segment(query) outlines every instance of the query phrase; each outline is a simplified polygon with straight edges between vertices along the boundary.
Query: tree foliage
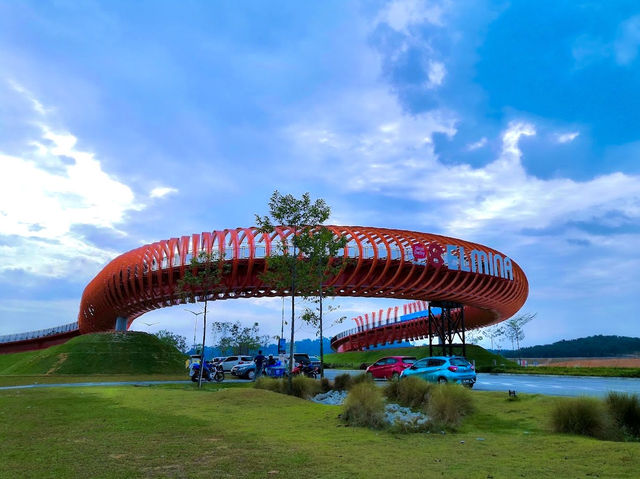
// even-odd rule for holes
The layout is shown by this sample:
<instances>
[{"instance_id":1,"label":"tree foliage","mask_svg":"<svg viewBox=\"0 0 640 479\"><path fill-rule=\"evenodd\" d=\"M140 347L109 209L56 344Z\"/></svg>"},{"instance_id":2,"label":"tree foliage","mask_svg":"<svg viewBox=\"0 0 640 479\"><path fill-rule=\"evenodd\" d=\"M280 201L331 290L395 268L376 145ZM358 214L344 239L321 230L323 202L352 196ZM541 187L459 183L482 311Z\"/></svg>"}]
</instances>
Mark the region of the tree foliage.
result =
<instances>
[{"instance_id":1,"label":"tree foliage","mask_svg":"<svg viewBox=\"0 0 640 479\"><path fill-rule=\"evenodd\" d=\"M288 291L291 296L291 316L290 355L289 370L293 369L293 348L295 341L295 300L298 289L305 291L311 289L314 282L309 265L300 255L301 238L307 236L311 230L325 222L330 217L330 208L321 198L312 203L309 193L305 193L300 200L289 194L283 196L277 189L272 195L268 203L269 215L265 216L256 215L256 222L259 231L266 233L272 233L279 225L287 227L291 230L290 236L284 240L276 241L276 247L280 250L278 254L267 257L267 269L260 277L264 284L275 289L283 289Z\"/></svg>"},{"instance_id":2,"label":"tree foliage","mask_svg":"<svg viewBox=\"0 0 640 479\"><path fill-rule=\"evenodd\" d=\"M534 313L525 313L514 317L505 322L505 336L512 342L512 349L516 349L513 346L515 345L520 352L520 343L525 337L524 326L535 318L536 314Z\"/></svg>"},{"instance_id":3,"label":"tree foliage","mask_svg":"<svg viewBox=\"0 0 640 479\"><path fill-rule=\"evenodd\" d=\"M159 340L166 344L174 347L183 353L186 353L188 350L187 341L186 337L176 334L168 330L161 330L154 334Z\"/></svg>"},{"instance_id":4,"label":"tree foliage","mask_svg":"<svg viewBox=\"0 0 640 479\"><path fill-rule=\"evenodd\" d=\"M238 321L234 322L214 322L212 325L212 331L217 338L217 346L223 354L228 353L235 355L244 355L256 352L263 346L266 346L270 338L266 335L259 335L259 325L256 321L251 327L244 326Z\"/></svg>"},{"instance_id":5,"label":"tree foliage","mask_svg":"<svg viewBox=\"0 0 640 479\"><path fill-rule=\"evenodd\" d=\"M185 302L189 302L204 301L204 307L202 312L203 316L203 330L202 345L206 346L207 312L208 300L214 298L217 294L223 290L222 280L227 267L222 256L216 252L209 253L202 251L198 255L194 255L191 259L189 265L185 267L184 274L177 283L177 292L182 297ZM198 384L201 388L203 368L201 368ZM202 353L202 360L205 361L204 353L205 349L203 346ZM192 312L196 316L200 314Z\"/></svg>"}]
</instances>

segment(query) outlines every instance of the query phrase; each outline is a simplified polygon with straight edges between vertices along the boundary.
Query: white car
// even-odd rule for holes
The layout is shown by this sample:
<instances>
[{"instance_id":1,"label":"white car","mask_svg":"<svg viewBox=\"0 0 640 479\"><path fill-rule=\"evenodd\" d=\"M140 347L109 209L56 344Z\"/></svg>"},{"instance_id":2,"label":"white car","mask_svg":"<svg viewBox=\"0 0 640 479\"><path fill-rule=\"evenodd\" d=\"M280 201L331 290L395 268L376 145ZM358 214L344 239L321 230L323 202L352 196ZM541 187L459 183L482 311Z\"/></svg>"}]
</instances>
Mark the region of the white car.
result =
<instances>
[{"instance_id":1,"label":"white car","mask_svg":"<svg viewBox=\"0 0 640 479\"><path fill-rule=\"evenodd\" d=\"M223 359L219 364L221 364L225 372L230 372L233 367L239 364L252 363L253 361L253 356L228 356Z\"/></svg>"}]
</instances>

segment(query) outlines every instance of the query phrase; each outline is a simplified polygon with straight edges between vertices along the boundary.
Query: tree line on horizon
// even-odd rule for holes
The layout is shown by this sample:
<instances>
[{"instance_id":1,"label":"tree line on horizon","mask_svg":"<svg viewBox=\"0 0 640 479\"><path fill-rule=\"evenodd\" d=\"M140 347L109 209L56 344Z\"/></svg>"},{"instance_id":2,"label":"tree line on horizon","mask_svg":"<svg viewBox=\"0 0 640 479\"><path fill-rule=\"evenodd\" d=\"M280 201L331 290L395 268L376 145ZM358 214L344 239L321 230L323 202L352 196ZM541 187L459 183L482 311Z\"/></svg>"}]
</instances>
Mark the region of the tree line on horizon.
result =
<instances>
[{"instance_id":1,"label":"tree line on horizon","mask_svg":"<svg viewBox=\"0 0 640 479\"><path fill-rule=\"evenodd\" d=\"M528 347L524 347L519 350L508 350L494 351L508 358L519 357L542 358L587 357L601 357L631 355L640 355L640 338L623 336L607 335L596 335L587 337L568 340L562 340L546 345L539 345Z\"/></svg>"}]
</instances>

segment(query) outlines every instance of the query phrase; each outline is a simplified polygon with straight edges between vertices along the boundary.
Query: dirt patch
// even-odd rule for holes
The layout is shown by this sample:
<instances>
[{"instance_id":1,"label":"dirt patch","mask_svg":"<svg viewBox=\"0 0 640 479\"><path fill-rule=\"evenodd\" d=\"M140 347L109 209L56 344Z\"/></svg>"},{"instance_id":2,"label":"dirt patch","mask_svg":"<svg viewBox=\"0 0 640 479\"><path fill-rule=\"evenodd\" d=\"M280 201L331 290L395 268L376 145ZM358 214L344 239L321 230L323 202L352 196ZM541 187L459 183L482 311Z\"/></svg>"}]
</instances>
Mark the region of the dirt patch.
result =
<instances>
[{"instance_id":1,"label":"dirt patch","mask_svg":"<svg viewBox=\"0 0 640 479\"><path fill-rule=\"evenodd\" d=\"M549 366L554 367L608 367L633 368L640 368L640 358L615 358L599 359L593 358L595 359L583 359L569 360L551 363Z\"/></svg>"},{"instance_id":2,"label":"dirt patch","mask_svg":"<svg viewBox=\"0 0 640 479\"><path fill-rule=\"evenodd\" d=\"M59 356L58 360L56 362L45 374L49 375L50 374L54 374L59 368L68 358L69 354L67 353L61 353Z\"/></svg>"}]
</instances>

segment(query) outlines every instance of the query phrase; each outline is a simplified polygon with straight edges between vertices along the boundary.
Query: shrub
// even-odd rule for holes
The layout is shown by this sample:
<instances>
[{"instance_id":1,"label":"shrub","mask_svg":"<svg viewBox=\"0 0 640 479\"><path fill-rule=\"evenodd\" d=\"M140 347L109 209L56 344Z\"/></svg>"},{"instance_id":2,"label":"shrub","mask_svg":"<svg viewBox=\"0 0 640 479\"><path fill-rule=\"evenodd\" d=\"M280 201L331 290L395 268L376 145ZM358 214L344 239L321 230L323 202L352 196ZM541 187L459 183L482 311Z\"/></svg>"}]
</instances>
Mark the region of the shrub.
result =
<instances>
[{"instance_id":1,"label":"shrub","mask_svg":"<svg viewBox=\"0 0 640 479\"><path fill-rule=\"evenodd\" d=\"M377 429L381 428L385 425L384 416L384 403L381 391L371 382L364 382L352 386L345 401L344 410L342 417L347 424L354 426L362 426Z\"/></svg>"},{"instance_id":2,"label":"shrub","mask_svg":"<svg viewBox=\"0 0 640 479\"><path fill-rule=\"evenodd\" d=\"M339 375L334 378L334 390L348 390L352 383L352 376L347 373Z\"/></svg>"},{"instance_id":3,"label":"shrub","mask_svg":"<svg viewBox=\"0 0 640 479\"><path fill-rule=\"evenodd\" d=\"M286 393L287 389L287 385L283 379L276 379L268 377L262 376L256 380L254 386L255 388L269 390L275 392L282 393Z\"/></svg>"},{"instance_id":4,"label":"shrub","mask_svg":"<svg viewBox=\"0 0 640 479\"><path fill-rule=\"evenodd\" d=\"M320 388L321 392L325 393L328 392L333 389L333 385L329 379L325 377L320 379Z\"/></svg>"},{"instance_id":5,"label":"shrub","mask_svg":"<svg viewBox=\"0 0 640 479\"><path fill-rule=\"evenodd\" d=\"M314 379L300 375L298 375L292 379L292 389L291 394L295 396L300 398L307 399L314 396L320 392L320 383Z\"/></svg>"},{"instance_id":6,"label":"shrub","mask_svg":"<svg viewBox=\"0 0 640 479\"><path fill-rule=\"evenodd\" d=\"M434 388L434 384L425 381L415 376L411 376L398 380L392 380L384 389L384 394L390 402L394 402L404 407L417 408L425 408L429 399L430 391Z\"/></svg>"},{"instance_id":7,"label":"shrub","mask_svg":"<svg viewBox=\"0 0 640 479\"><path fill-rule=\"evenodd\" d=\"M461 385L453 384L442 384L433 386L430 393L426 411L434 425L451 429L457 428L460 424L463 417L474 411L473 399L470 391Z\"/></svg>"},{"instance_id":8,"label":"shrub","mask_svg":"<svg viewBox=\"0 0 640 479\"><path fill-rule=\"evenodd\" d=\"M364 373L366 374L361 374L351 377L351 384L346 388L349 390L354 386L358 384L366 383L369 384L374 385L374 381L372 376L369 374Z\"/></svg>"},{"instance_id":9,"label":"shrub","mask_svg":"<svg viewBox=\"0 0 640 479\"><path fill-rule=\"evenodd\" d=\"M615 439L617 435L614 429L612 420L603 402L599 399L586 397L579 397L563 400L558 402L553 409L551 418L553 429L557 432L577 434L603 439Z\"/></svg>"},{"instance_id":10,"label":"shrub","mask_svg":"<svg viewBox=\"0 0 640 479\"><path fill-rule=\"evenodd\" d=\"M609 392L605 400L609 412L616 425L624 431L628 435L636 438L640 437L640 400L637 394L630 394L614 392Z\"/></svg>"}]
</instances>

